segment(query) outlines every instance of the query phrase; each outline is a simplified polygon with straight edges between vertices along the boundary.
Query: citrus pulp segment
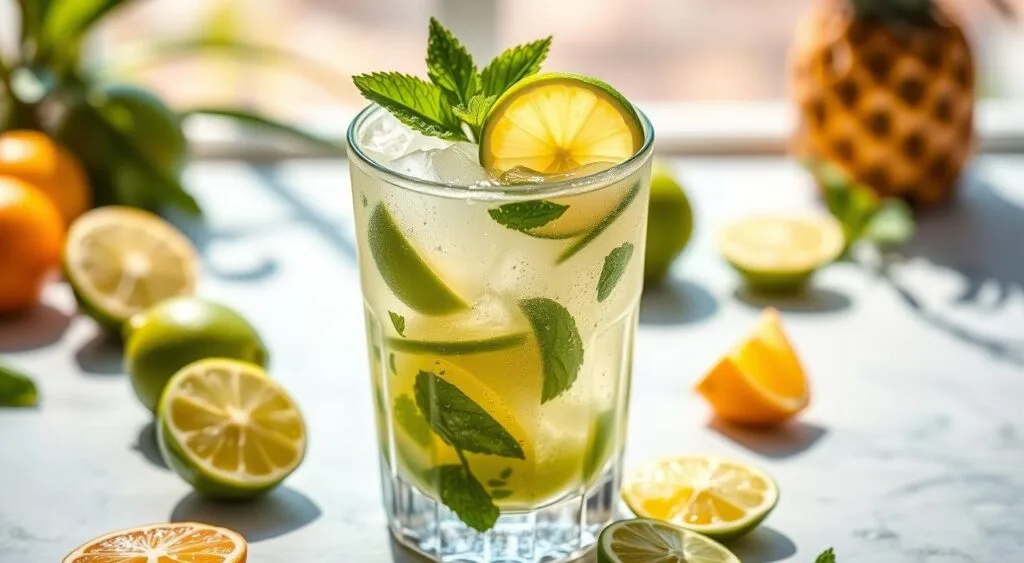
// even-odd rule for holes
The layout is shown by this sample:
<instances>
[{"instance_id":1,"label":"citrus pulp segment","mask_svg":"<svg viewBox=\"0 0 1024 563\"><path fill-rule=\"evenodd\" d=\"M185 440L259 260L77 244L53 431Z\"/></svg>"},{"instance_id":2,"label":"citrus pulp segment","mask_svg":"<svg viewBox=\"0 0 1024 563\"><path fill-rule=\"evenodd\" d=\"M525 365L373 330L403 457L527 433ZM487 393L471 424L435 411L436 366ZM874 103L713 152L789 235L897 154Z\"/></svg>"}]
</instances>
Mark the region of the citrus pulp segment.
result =
<instances>
[{"instance_id":1,"label":"citrus pulp segment","mask_svg":"<svg viewBox=\"0 0 1024 563\"><path fill-rule=\"evenodd\" d=\"M92 210L79 217L69 229L63 256L64 270L80 304L87 313L108 329L119 330L128 318L167 298L194 294L199 273L199 259L191 242L169 223L151 213L126 207L108 206Z\"/></svg>"},{"instance_id":2,"label":"citrus pulp segment","mask_svg":"<svg viewBox=\"0 0 1024 563\"><path fill-rule=\"evenodd\" d=\"M95 538L77 548L63 559L61 563L134 563L192 561L206 563L244 563L247 558L247 544L243 537L235 531L200 523L182 522L181 523L157 524L117 531Z\"/></svg>"},{"instance_id":3,"label":"citrus pulp segment","mask_svg":"<svg viewBox=\"0 0 1024 563\"><path fill-rule=\"evenodd\" d=\"M594 163L621 163L636 154L644 144L644 133L640 118L631 104L609 85L596 79L567 73L546 73L535 75L519 82L499 98L490 111L484 124L480 142L480 162L482 166L499 174L519 166L545 174L555 174L569 171Z\"/></svg>"},{"instance_id":4,"label":"citrus pulp segment","mask_svg":"<svg viewBox=\"0 0 1024 563\"><path fill-rule=\"evenodd\" d=\"M659 521L647 519L634 519L612 523L601 532L598 542L598 563L740 563L740 560L727 549L713 540L700 534Z\"/></svg>"},{"instance_id":5,"label":"citrus pulp segment","mask_svg":"<svg viewBox=\"0 0 1024 563\"><path fill-rule=\"evenodd\" d=\"M647 464L630 472L624 480L622 495L629 507L639 516L668 522L716 539L728 539L738 537L754 529L775 507L779 495L777 485L768 475L756 468L742 463L701 456L680 456Z\"/></svg>"},{"instance_id":6,"label":"citrus pulp segment","mask_svg":"<svg viewBox=\"0 0 1024 563\"><path fill-rule=\"evenodd\" d=\"M423 259L400 230L386 206L381 203L376 206L369 219L367 233L369 248L382 278L397 298L415 311L429 315L441 315L453 313L468 308L467 303L452 291Z\"/></svg>"},{"instance_id":7,"label":"citrus pulp segment","mask_svg":"<svg viewBox=\"0 0 1024 563\"><path fill-rule=\"evenodd\" d=\"M158 414L158 440L163 456L177 473L203 494L215 498L235 499L252 497L272 489L298 467L305 455L306 431L302 416L292 398L256 365L234 360L216 358L198 361L185 367L171 378L161 399Z\"/></svg>"}]
</instances>

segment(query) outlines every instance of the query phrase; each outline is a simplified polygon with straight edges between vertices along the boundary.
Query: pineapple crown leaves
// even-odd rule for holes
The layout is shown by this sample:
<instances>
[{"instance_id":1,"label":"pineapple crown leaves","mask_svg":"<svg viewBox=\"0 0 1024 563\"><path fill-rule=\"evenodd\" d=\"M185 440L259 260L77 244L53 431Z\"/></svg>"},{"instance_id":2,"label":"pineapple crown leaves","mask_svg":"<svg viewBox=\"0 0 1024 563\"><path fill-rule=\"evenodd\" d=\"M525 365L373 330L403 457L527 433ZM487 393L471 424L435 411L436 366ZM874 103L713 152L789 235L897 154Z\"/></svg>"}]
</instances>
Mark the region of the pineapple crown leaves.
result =
<instances>
[{"instance_id":1,"label":"pineapple crown leaves","mask_svg":"<svg viewBox=\"0 0 1024 563\"><path fill-rule=\"evenodd\" d=\"M429 81L413 76L396 72L375 72L353 76L353 81L364 97L384 107L405 125L426 135L452 140L474 140L479 138L485 118L498 97L517 82L539 71L549 52L552 36L508 49L497 56L483 70L478 70L472 56L461 42L435 18L430 18L426 64Z\"/></svg>"}]
</instances>

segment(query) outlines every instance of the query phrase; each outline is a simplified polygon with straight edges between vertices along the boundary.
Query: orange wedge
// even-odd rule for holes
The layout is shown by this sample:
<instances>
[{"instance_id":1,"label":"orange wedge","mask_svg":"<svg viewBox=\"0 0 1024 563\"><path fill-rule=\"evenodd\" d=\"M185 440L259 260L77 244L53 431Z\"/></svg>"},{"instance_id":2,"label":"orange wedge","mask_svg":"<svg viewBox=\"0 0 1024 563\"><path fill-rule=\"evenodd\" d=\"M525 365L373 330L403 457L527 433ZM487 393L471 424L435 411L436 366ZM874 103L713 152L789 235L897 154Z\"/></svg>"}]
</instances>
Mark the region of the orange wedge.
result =
<instances>
[{"instance_id":1,"label":"orange wedge","mask_svg":"<svg viewBox=\"0 0 1024 563\"><path fill-rule=\"evenodd\" d=\"M805 373L793 348L784 333L778 311L772 308L764 309L760 321L751 336L718 362L695 388L710 404L717 415L726 421L751 425L773 425L786 421L807 407L811 395Z\"/></svg>"},{"instance_id":2,"label":"orange wedge","mask_svg":"<svg viewBox=\"0 0 1024 563\"><path fill-rule=\"evenodd\" d=\"M172 523L151 525L114 532L94 539L79 547L63 559L63 563L161 563L184 562L221 563L245 563L247 556L247 543L241 535L231 530L199 523Z\"/></svg>"}]
</instances>

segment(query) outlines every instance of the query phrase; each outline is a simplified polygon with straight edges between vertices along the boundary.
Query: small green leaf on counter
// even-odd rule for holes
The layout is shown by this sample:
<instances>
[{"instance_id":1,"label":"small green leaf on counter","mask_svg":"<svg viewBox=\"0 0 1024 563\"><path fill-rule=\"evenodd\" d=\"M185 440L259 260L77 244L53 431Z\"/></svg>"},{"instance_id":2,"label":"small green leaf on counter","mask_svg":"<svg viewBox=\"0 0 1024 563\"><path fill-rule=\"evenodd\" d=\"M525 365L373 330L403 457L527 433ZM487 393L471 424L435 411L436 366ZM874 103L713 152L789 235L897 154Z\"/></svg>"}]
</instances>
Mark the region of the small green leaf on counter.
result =
<instances>
[{"instance_id":1,"label":"small green leaf on counter","mask_svg":"<svg viewBox=\"0 0 1024 563\"><path fill-rule=\"evenodd\" d=\"M35 406L38 402L38 391L32 379L25 374L4 365L0 365L0 406L24 407Z\"/></svg>"},{"instance_id":2,"label":"small green leaf on counter","mask_svg":"<svg viewBox=\"0 0 1024 563\"><path fill-rule=\"evenodd\" d=\"M819 554L814 563L836 563L836 559L835 554L833 548L830 548Z\"/></svg>"}]
</instances>

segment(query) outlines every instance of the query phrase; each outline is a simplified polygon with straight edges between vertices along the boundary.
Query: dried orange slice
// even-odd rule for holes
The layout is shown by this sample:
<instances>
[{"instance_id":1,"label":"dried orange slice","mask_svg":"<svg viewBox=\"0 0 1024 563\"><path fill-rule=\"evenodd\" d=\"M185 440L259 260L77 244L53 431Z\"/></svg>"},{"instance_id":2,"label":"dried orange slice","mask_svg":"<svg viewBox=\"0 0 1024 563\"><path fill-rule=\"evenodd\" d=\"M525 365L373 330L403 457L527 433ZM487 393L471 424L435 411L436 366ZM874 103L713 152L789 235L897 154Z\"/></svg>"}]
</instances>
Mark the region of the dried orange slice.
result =
<instances>
[{"instance_id":1,"label":"dried orange slice","mask_svg":"<svg viewBox=\"0 0 1024 563\"><path fill-rule=\"evenodd\" d=\"M157 524L112 532L89 541L76 549L64 558L62 563L176 563L180 562L213 563L245 563L247 556L247 545L245 539L238 533L227 529L200 523L183 523Z\"/></svg>"}]
</instances>

